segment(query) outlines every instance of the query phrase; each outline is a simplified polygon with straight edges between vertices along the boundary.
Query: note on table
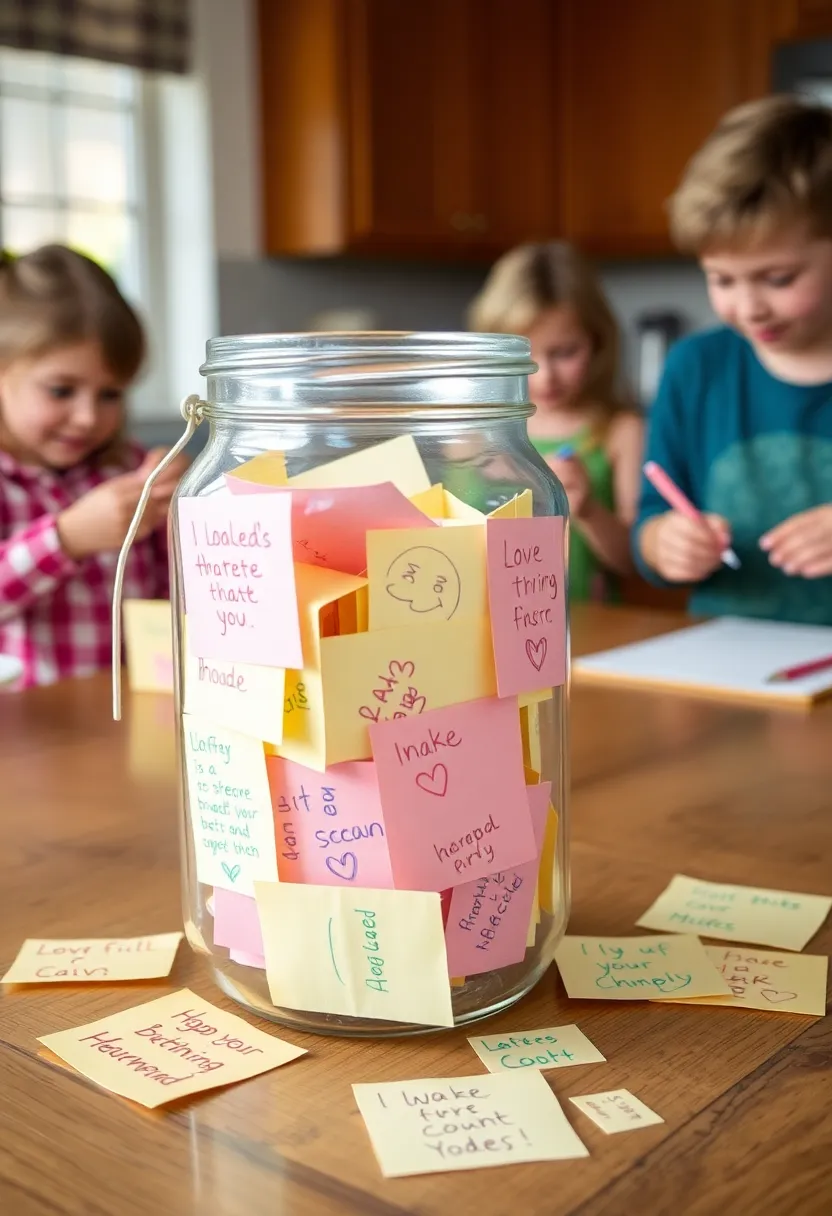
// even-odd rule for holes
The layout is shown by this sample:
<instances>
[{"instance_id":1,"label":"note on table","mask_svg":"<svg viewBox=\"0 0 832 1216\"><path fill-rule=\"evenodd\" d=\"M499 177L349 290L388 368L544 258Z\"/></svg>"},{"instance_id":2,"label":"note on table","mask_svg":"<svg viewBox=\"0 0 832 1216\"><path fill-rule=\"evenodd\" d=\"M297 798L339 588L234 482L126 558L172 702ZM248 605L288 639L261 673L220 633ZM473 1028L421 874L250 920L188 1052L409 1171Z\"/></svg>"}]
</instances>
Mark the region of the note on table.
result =
<instances>
[{"instance_id":1,"label":"note on table","mask_svg":"<svg viewBox=\"0 0 832 1216\"><path fill-rule=\"evenodd\" d=\"M267 451L262 452L230 471L226 476L241 482L249 483L259 486L285 486L288 480L286 470L285 454L281 451Z\"/></svg>"},{"instance_id":2,"label":"note on table","mask_svg":"<svg viewBox=\"0 0 832 1216\"><path fill-rule=\"evenodd\" d=\"M221 887L215 887L213 899L213 944L227 947L230 951L263 957L263 942L256 902L253 896L249 896Z\"/></svg>"},{"instance_id":3,"label":"note on table","mask_svg":"<svg viewBox=\"0 0 832 1216\"><path fill-rule=\"evenodd\" d=\"M159 978L169 975L183 933L176 932L135 938L85 939L26 939L7 973L0 978L1 983L106 982Z\"/></svg>"},{"instance_id":4,"label":"note on table","mask_svg":"<svg viewBox=\"0 0 832 1216\"><path fill-rule=\"evenodd\" d=\"M556 949L555 958L569 998L617 1000L648 1000L680 995L687 996L728 995L729 987L709 958L698 938L688 935L625 937L587 937L566 935Z\"/></svg>"},{"instance_id":5,"label":"note on table","mask_svg":"<svg viewBox=\"0 0 832 1216\"><path fill-rule=\"evenodd\" d=\"M257 883L255 889L265 948L267 979L275 1006L438 1026L453 1026L453 1019L439 894L425 892L334 887L287 883Z\"/></svg>"},{"instance_id":6,"label":"note on table","mask_svg":"<svg viewBox=\"0 0 832 1216\"><path fill-rule=\"evenodd\" d=\"M291 540L290 497L261 493L249 497L219 496L180 499L177 505L190 650L199 656L295 668L303 666Z\"/></svg>"},{"instance_id":7,"label":"note on table","mask_svg":"<svg viewBox=\"0 0 832 1216\"><path fill-rule=\"evenodd\" d=\"M134 691L169 692L173 690L173 668L171 606L168 600L125 599L123 603L124 637L130 688Z\"/></svg>"},{"instance_id":8,"label":"note on table","mask_svg":"<svg viewBox=\"0 0 832 1216\"><path fill-rule=\"evenodd\" d=\"M525 955L534 906L538 869L538 855L542 844L551 786L549 782L526 787L535 843L535 853L531 860L520 866L499 870L484 877L455 886L452 892L446 927L446 943L450 975L475 975L519 962Z\"/></svg>"},{"instance_id":9,"label":"note on table","mask_svg":"<svg viewBox=\"0 0 832 1216\"><path fill-rule=\"evenodd\" d=\"M776 953L771 951L738 947L705 946L707 953L730 987L730 996L678 1000L680 1004L713 1005L819 1016L826 1013L826 1002L828 959L824 956Z\"/></svg>"},{"instance_id":10,"label":"note on table","mask_svg":"<svg viewBox=\"0 0 832 1216\"><path fill-rule=\"evenodd\" d=\"M326 720L326 754L329 763L371 758L368 725L389 720L401 721L450 704L494 695L496 690L488 623L486 619L478 621L458 620L323 639L320 647Z\"/></svg>"},{"instance_id":11,"label":"note on table","mask_svg":"<svg viewBox=\"0 0 832 1216\"><path fill-rule=\"evenodd\" d=\"M571 1025L519 1032L468 1037L468 1042L490 1072L512 1071L525 1069L544 1070L605 1061L605 1058L576 1025Z\"/></svg>"},{"instance_id":12,"label":"note on table","mask_svg":"<svg viewBox=\"0 0 832 1216\"><path fill-rule=\"evenodd\" d=\"M791 950L801 950L820 928L832 907L832 897L704 881L677 874L658 898L636 922L639 926L673 932L696 933L709 938L759 944Z\"/></svg>"},{"instance_id":13,"label":"note on table","mask_svg":"<svg viewBox=\"0 0 832 1216\"><path fill-rule=\"evenodd\" d=\"M574 1104L606 1133L610 1134L634 1130L648 1126L664 1123L664 1120L626 1089L614 1090L595 1094L575 1097L568 1099Z\"/></svg>"},{"instance_id":14,"label":"note on table","mask_svg":"<svg viewBox=\"0 0 832 1216\"><path fill-rule=\"evenodd\" d=\"M430 710L416 717L378 723L369 727L396 886L435 892L524 864L538 855L525 784L517 700L488 698Z\"/></svg>"},{"instance_id":15,"label":"note on table","mask_svg":"<svg viewBox=\"0 0 832 1216\"><path fill-rule=\"evenodd\" d=\"M282 741L286 673L284 668L213 659L195 655L186 646L184 656L184 710L208 717L218 724L276 745Z\"/></svg>"},{"instance_id":16,"label":"note on table","mask_svg":"<svg viewBox=\"0 0 832 1216\"><path fill-rule=\"evenodd\" d=\"M488 607L485 560L485 529L477 524L450 529L409 529L405 531L370 531L367 535L367 572L369 587L369 624L371 629L386 629L398 626L419 625L439 620L488 618Z\"/></svg>"},{"instance_id":17,"label":"note on table","mask_svg":"<svg viewBox=\"0 0 832 1216\"><path fill-rule=\"evenodd\" d=\"M435 524L415 506L391 483L354 487L306 489L270 487L235 480L228 475L227 484L230 491L238 496L266 492L291 496L292 538L294 561L360 575L367 568L367 533L369 529L422 529L438 531Z\"/></svg>"},{"instance_id":18,"label":"note on table","mask_svg":"<svg viewBox=\"0 0 832 1216\"><path fill-rule=\"evenodd\" d=\"M352 1085L353 1091L383 1175L389 1177L464 1170L526 1162L561 1160L588 1156L588 1152L569 1123L551 1089L538 1071L515 1075L499 1074Z\"/></svg>"},{"instance_id":19,"label":"note on table","mask_svg":"<svg viewBox=\"0 0 832 1216\"><path fill-rule=\"evenodd\" d=\"M280 1066L304 1054L305 1050L257 1029L243 1019L214 1006L187 989L181 990L73 1029L41 1036L38 1041L90 1080L116 1094L152 1108L191 1094L237 1082Z\"/></svg>"},{"instance_id":20,"label":"note on table","mask_svg":"<svg viewBox=\"0 0 832 1216\"><path fill-rule=\"evenodd\" d=\"M407 498L430 488L430 481L413 436L403 435L352 453L289 478L289 486L304 488L327 488L374 485L386 481L392 482Z\"/></svg>"},{"instance_id":21,"label":"note on table","mask_svg":"<svg viewBox=\"0 0 832 1216\"><path fill-rule=\"evenodd\" d=\"M490 519L486 525L489 599L498 689L500 697L549 688L563 684L566 678L566 629L564 563L564 522L562 518L539 517L526 519Z\"/></svg>"},{"instance_id":22,"label":"note on table","mask_svg":"<svg viewBox=\"0 0 832 1216\"><path fill-rule=\"evenodd\" d=\"M183 734L190 809L198 881L217 887L226 887L252 896L254 879L276 880L278 875L275 848L275 830L264 754L261 742L228 729L194 714L183 714Z\"/></svg>"},{"instance_id":23,"label":"note on table","mask_svg":"<svg viewBox=\"0 0 832 1216\"><path fill-rule=\"evenodd\" d=\"M329 767L323 774L279 757L269 756L267 764L277 836L278 873L281 881L343 886L391 888L393 882L375 764L370 761L350 762Z\"/></svg>"}]
</instances>

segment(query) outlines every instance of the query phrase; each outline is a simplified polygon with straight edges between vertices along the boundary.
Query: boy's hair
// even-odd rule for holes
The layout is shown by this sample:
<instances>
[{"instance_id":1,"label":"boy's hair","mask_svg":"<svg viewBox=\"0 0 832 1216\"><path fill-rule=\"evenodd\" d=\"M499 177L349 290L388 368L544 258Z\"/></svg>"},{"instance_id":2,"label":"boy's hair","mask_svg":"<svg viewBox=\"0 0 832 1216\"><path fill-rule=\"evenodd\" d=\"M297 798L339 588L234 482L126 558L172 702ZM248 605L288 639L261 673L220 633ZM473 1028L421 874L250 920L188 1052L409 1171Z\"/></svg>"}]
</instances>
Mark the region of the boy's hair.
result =
<instances>
[{"instance_id":1,"label":"boy's hair","mask_svg":"<svg viewBox=\"0 0 832 1216\"><path fill-rule=\"evenodd\" d=\"M620 344L618 325L594 273L587 262L575 248L565 241L521 245L502 256L492 268L484 285L468 311L469 329L480 332L527 333L543 312L553 308L569 306L592 341L593 353L583 396L613 411L627 405L619 396Z\"/></svg>"},{"instance_id":2,"label":"boy's hair","mask_svg":"<svg viewBox=\"0 0 832 1216\"><path fill-rule=\"evenodd\" d=\"M108 273L91 259L60 244L50 244L18 257L0 255L0 368L20 358L33 358L60 347L95 339L101 346L105 363L113 374L127 383L137 374L145 356L146 344L141 322Z\"/></svg>"},{"instance_id":3,"label":"boy's hair","mask_svg":"<svg viewBox=\"0 0 832 1216\"><path fill-rule=\"evenodd\" d=\"M832 110L820 104L787 95L777 95L743 105L727 113L688 164L678 189L669 201L671 233L681 251L698 254L706 250L729 246L747 246L768 238L790 224L807 223L813 236L832 236Z\"/></svg>"}]
</instances>

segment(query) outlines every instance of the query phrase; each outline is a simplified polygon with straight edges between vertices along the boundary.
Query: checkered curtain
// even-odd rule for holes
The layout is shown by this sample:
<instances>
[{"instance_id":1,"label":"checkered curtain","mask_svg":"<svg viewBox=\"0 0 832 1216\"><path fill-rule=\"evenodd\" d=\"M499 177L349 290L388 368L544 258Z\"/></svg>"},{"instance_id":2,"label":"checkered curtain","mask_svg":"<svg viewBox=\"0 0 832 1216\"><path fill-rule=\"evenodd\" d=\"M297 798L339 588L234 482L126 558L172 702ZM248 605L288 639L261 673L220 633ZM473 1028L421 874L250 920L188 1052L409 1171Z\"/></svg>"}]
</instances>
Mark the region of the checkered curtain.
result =
<instances>
[{"instance_id":1,"label":"checkered curtain","mask_svg":"<svg viewBox=\"0 0 832 1216\"><path fill-rule=\"evenodd\" d=\"M91 58L124 64L152 71L187 72L189 65L189 0L0 0L0 45Z\"/></svg>"}]
</instances>

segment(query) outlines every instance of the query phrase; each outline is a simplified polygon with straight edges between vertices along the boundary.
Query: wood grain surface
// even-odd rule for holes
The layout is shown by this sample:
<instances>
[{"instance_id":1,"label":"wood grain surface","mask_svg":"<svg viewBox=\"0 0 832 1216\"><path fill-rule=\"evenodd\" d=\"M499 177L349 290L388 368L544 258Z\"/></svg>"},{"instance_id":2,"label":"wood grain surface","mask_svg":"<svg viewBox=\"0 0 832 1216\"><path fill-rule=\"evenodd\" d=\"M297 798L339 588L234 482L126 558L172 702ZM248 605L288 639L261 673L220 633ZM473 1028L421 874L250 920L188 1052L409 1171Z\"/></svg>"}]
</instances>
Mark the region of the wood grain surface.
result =
<instances>
[{"instance_id":1,"label":"wood grain surface","mask_svg":"<svg viewBox=\"0 0 832 1216\"><path fill-rule=\"evenodd\" d=\"M309 1049L309 1056L275 1072L152 1113L95 1088L82 1077L39 1056L37 1036L77 1025L186 985L208 1000L233 1010L185 945L168 981L139 984L17 988L0 996L0 1211L5 1216L394 1216L501 1216L519 1212L555 1216L681 1216L827 1216L832 1210L831 1020L729 1009L567 1000L554 969L516 1008L480 1025L485 1033L578 1023L608 1061L544 1074L559 1098L625 1086L667 1121L631 1134L608 1137L566 1103L567 1115L591 1151L589 1159L391 1180L382 1179L349 1087L353 1082L482 1073L462 1031L395 1041L321 1039L286 1030L282 1036ZM625 934L676 871L707 879L821 893L832 893L832 705L799 716L653 693L583 687L573 691L572 932ZM177 805L172 700L147 693L130 696L124 723L111 722L109 682L103 676L0 699L0 803L3 827L0 860L0 965L5 969L25 937L139 935L180 926ZM578 653L623 644L678 625L679 618L640 610L584 607L573 613L573 645ZM829 954L832 930L827 924L807 949Z\"/></svg>"}]
</instances>

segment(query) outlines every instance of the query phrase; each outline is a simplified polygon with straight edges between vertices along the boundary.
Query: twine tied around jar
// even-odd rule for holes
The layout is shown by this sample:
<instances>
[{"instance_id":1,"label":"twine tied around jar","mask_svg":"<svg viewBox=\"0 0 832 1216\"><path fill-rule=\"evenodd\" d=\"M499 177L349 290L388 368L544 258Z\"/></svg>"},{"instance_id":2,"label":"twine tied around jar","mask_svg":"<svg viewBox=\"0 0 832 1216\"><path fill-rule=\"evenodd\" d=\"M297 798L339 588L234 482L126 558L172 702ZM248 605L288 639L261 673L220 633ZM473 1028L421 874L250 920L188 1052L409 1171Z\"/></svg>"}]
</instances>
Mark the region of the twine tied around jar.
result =
<instances>
[{"instance_id":1,"label":"twine tied around jar","mask_svg":"<svg viewBox=\"0 0 832 1216\"><path fill-rule=\"evenodd\" d=\"M121 548L116 568L113 592L112 621L112 661L113 717L115 721L121 721L122 691L122 597L124 576L129 553L137 533L154 484L157 479L185 447L203 419L206 402L197 393L184 397L180 405L180 411L187 424L181 437L147 478Z\"/></svg>"}]
</instances>

